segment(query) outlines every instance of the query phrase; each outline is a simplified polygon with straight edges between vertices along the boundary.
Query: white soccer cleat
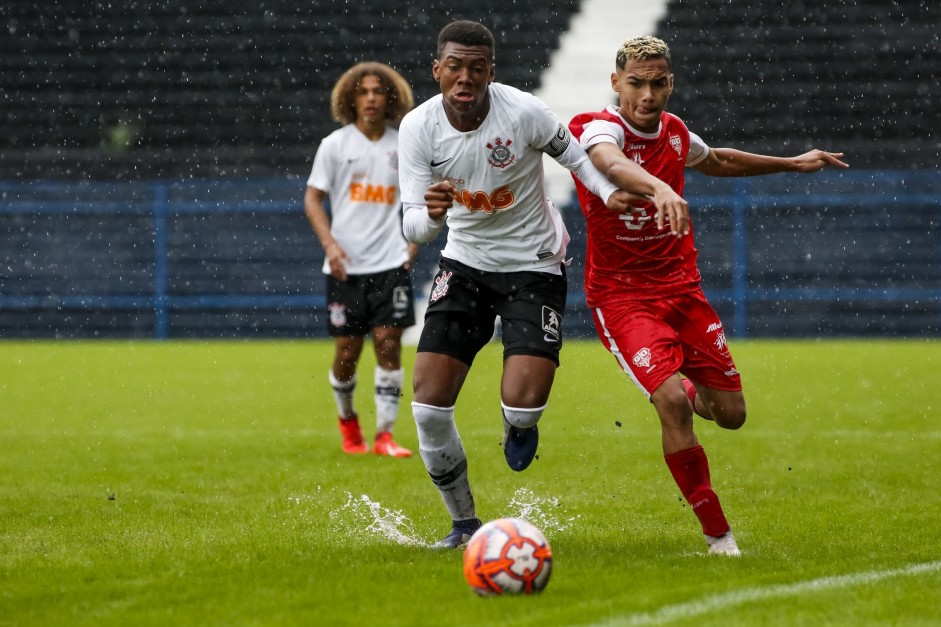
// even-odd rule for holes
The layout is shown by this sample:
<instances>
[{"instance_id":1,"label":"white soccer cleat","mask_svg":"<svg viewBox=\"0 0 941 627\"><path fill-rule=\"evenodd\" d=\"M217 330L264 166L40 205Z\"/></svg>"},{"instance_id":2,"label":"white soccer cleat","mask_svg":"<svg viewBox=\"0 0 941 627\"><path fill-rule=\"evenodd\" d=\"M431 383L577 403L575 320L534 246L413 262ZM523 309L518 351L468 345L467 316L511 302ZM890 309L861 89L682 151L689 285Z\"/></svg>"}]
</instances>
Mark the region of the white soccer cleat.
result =
<instances>
[{"instance_id":1,"label":"white soccer cleat","mask_svg":"<svg viewBox=\"0 0 941 627\"><path fill-rule=\"evenodd\" d=\"M705 537L709 547L708 554L731 556L740 556L741 552L730 529L724 535L716 537L707 535Z\"/></svg>"}]
</instances>

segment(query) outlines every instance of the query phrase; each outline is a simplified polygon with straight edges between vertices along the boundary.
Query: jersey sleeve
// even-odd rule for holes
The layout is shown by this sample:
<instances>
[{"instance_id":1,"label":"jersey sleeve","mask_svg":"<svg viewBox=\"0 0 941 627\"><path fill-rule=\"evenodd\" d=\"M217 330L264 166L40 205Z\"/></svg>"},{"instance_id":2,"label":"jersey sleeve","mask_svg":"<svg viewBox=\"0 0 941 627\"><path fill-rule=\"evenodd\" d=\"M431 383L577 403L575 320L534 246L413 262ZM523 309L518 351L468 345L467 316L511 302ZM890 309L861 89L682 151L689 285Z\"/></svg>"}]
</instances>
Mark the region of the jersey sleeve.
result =
<instances>
[{"instance_id":1,"label":"jersey sleeve","mask_svg":"<svg viewBox=\"0 0 941 627\"><path fill-rule=\"evenodd\" d=\"M531 100L523 104L528 115L524 118L531 127L530 145L553 158L557 162L575 175L594 194L605 201L618 189L605 176L594 167L587 153L572 136L568 130L542 100L529 94L525 95Z\"/></svg>"},{"instance_id":2,"label":"jersey sleeve","mask_svg":"<svg viewBox=\"0 0 941 627\"><path fill-rule=\"evenodd\" d=\"M400 197L404 207L413 206L419 206L424 207L424 193L433 182L430 161L425 149L428 144L425 140L420 117L416 115L408 114L402 122L399 128L399 143L398 148Z\"/></svg>"},{"instance_id":3,"label":"jersey sleeve","mask_svg":"<svg viewBox=\"0 0 941 627\"><path fill-rule=\"evenodd\" d=\"M307 182L307 186L315 188L329 194L335 177L335 166L334 149L335 141L334 143L329 135L320 144L316 153L311 173Z\"/></svg>"},{"instance_id":4,"label":"jersey sleeve","mask_svg":"<svg viewBox=\"0 0 941 627\"><path fill-rule=\"evenodd\" d=\"M431 144L424 136L421 120L419 116L408 114L400 125L398 138L399 176L399 184L403 215L403 233L409 242L426 243L434 239L446 223L446 219L432 220L428 215L424 197L425 192L433 182L429 156L424 147Z\"/></svg>"},{"instance_id":5,"label":"jersey sleeve","mask_svg":"<svg viewBox=\"0 0 941 627\"><path fill-rule=\"evenodd\" d=\"M689 132L690 145L685 165L688 167L694 166L702 161L708 156L710 149L700 137L694 133Z\"/></svg>"},{"instance_id":6,"label":"jersey sleeve","mask_svg":"<svg viewBox=\"0 0 941 627\"><path fill-rule=\"evenodd\" d=\"M565 149L564 143L569 137L567 131L561 124L557 117L542 100L526 92L519 92L518 98L520 99L515 105L520 113L520 124L526 136L526 140L532 148L543 152L555 158ZM565 132L560 138L560 129Z\"/></svg>"},{"instance_id":7,"label":"jersey sleeve","mask_svg":"<svg viewBox=\"0 0 941 627\"><path fill-rule=\"evenodd\" d=\"M580 140L582 147L587 149L597 144L606 142L616 144L619 148L623 150L625 141L624 129L619 125L606 120L597 119L585 125Z\"/></svg>"}]
</instances>

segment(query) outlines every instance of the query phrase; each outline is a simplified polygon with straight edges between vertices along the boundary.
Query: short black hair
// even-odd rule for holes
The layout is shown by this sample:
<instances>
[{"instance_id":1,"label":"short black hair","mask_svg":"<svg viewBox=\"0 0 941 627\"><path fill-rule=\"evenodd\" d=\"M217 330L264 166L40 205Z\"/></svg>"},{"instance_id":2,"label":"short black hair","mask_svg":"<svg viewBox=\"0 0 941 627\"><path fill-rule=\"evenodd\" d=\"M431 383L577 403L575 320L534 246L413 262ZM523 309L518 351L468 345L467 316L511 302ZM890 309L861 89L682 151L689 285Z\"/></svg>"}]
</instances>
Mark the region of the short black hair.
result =
<instances>
[{"instance_id":1,"label":"short black hair","mask_svg":"<svg viewBox=\"0 0 941 627\"><path fill-rule=\"evenodd\" d=\"M495 41L492 32L481 23L467 20L458 20L450 23L440 30L437 41L437 56L440 58L447 43L456 43L469 46L484 46L489 48L493 58L495 47Z\"/></svg>"}]
</instances>

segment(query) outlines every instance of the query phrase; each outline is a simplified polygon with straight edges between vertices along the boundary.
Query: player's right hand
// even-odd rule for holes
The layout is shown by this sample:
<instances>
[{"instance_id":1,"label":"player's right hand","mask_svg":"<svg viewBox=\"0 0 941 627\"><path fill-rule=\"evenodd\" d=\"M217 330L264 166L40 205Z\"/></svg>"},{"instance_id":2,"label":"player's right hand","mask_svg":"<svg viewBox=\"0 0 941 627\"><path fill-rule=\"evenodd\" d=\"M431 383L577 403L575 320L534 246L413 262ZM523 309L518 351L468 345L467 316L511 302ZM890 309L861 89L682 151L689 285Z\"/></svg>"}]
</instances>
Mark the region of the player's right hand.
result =
<instances>
[{"instance_id":1,"label":"player's right hand","mask_svg":"<svg viewBox=\"0 0 941 627\"><path fill-rule=\"evenodd\" d=\"M657 223L659 229L663 229L668 221L673 236L682 237L690 233L690 219L688 203L668 185L664 184L658 186L654 194L652 201L657 209Z\"/></svg>"},{"instance_id":2,"label":"player's right hand","mask_svg":"<svg viewBox=\"0 0 941 627\"><path fill-rule=\"evenodd\" d=\"M429 217L434 220L438 220L445 216L448 210L453 204L453 195L456 191L454 186L448 181L444 180L429 186L425 193L424 197Z\"/></svg>"}]
</instances>

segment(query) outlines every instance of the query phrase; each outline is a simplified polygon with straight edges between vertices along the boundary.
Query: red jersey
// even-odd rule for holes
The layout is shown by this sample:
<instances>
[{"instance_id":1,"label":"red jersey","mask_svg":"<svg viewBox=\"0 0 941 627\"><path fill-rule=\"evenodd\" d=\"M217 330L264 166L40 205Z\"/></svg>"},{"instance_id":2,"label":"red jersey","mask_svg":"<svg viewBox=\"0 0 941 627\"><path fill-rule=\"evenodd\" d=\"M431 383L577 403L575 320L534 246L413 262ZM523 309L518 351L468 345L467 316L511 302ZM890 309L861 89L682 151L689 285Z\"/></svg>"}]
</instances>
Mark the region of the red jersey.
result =
<instances>
[{"instance_id":1,"label":"red jersey","mask_svg":"<svg viewBox=\"0 0 941 627\"><path fill-rule=\"evenodd\" d=\"M701 279L697 264L698 252L694 244L691 223L689 235L679 238L671 234L669 228L657 229L657 210L652 203L639 201L626 214L608 210L603 200L592 194L576 177L575 182L580 205L587 222L587 245L585 269L585 285L587 305L593 308L613 299L651 299L686 293L698 289ZM610 107L602 111L579 114L568 124L573 136L581 141L586 125L598 119L618 125L623 129L623 145L615 138L626 156L638 163L649 173L670 185L675 192L682 196L685 181L684 173L690 149L690 133L681 119L667 112L662 113L659 132L655 134L642 134L630 127L614 108Z\"/></svg>"}]
</instances>

